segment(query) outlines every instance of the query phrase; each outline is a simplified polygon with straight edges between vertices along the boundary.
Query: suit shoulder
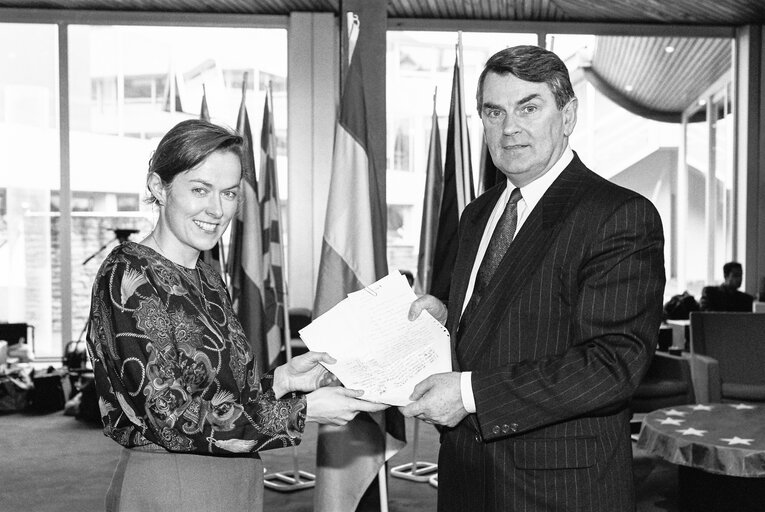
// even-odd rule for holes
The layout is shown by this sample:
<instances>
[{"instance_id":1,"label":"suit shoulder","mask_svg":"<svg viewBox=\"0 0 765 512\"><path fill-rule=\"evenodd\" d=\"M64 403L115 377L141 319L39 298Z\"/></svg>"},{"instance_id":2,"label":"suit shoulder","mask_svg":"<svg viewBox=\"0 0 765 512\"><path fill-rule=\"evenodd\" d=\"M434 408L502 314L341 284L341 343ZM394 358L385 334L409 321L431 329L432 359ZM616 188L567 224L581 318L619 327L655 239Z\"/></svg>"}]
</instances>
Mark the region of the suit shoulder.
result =
<instances>
[{"instance_id":1,"label":"suit shoulder","mask_svg":"<svg viewBox=\"0 0 765 512\"><path fill-rule=\"evenodd\" d=\"M608 210L612 210L617 209L626 205L637 205L642 208L646 208L658 215L658 211L650 200L638 192L615 183L599 175L593 171L583 166L581 170L587 191L585 195L585 203L593 207L598 207Z\"/></svg>"}]
</instances>

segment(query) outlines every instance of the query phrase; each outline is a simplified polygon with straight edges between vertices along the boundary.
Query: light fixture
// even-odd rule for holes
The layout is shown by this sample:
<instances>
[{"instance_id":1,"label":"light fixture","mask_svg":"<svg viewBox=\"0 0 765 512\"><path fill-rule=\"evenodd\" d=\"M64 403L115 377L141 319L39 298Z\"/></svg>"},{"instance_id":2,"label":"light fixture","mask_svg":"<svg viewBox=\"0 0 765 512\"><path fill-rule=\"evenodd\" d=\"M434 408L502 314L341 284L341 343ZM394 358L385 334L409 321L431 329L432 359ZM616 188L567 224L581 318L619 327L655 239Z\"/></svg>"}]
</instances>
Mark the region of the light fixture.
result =
<instances>
[{"instance_id":1,"label":"light fixture","mask_svg":"<svg viewBox=\"0 0 765 512\"><path fill-rule=\"evenodd\" d=\"M666 46L665 49L664 49L666 53L672 53L675 51L675 47L670 45Z\"/></svg>"},{"instance_id":2,"label":"light fixture","mask_svg":"<svg viewBox=\"0 0 765 512\"><path fill-rule=\"evenodd\" d=\"M627 92L629 92L633 91L633 86L631 84L627 84L624 88Z\"/></svg>"}]
</instances>

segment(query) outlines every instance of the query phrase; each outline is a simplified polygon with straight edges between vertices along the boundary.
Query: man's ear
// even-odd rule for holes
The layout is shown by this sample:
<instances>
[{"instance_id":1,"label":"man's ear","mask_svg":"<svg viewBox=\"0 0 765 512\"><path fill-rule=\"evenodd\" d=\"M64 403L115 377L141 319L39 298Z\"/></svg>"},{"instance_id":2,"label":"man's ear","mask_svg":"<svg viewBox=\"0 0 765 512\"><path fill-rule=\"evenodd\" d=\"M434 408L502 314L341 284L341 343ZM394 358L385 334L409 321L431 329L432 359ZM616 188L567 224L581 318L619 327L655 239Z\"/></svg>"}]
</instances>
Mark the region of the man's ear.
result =
<instances>
[{"instance_id":1,"label":"man's ear","mask_svg":"<svg viewBox=\"0 0 765 512\"><path fill-rule=\"evenodd\" d=\"M562 109L563 120L564 130L564 136L569 137L573 131L576 124L577 118L577 112L578 102L577 98L572 98Z\"/></svg>"},{"instance_id":2,"label":"man's ear","mask_svg":"<svg viewBox=\"0 0 765 512\"><path fill-rule=\"evenodd\" d=\"M152 195L161 207L166 203L166 189L163 184L162 180L157 173L152 173L148 178L147 185Z\"/></svg>"}]
</instances>

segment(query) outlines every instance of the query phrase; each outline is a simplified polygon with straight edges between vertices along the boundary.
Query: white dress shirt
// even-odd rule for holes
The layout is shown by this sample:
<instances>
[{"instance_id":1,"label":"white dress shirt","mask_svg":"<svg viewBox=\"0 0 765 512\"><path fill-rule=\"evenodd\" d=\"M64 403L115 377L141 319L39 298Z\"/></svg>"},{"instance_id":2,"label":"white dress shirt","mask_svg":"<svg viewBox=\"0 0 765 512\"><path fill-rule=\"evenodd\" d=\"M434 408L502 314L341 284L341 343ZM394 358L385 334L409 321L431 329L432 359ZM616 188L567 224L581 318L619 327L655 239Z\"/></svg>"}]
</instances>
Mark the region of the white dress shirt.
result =
<instances>
[{"instance_id":1,"label":"white dress shirt","mask_svg":"<svg viewBox=\"0 0 765 512\"><path fill-rule=\"evenodd\" d=\"M522 196L517 205L517 220L516 229L513 237L518 233L524 223L550 186L560 175L573 159L573 152L568 145L560 158L548 171L530 183L520 189ZM505 209L511 193L515 187L508 179L507 185L497 202L490 216L481 239L471 273L465 298L462 307L463 314L472 295L475 283L476 276L494 230ZM476 413L476 407L472 387L471 372L461 372L460 388L463 405L468 413Z\"/></svg>"}]
</instances>

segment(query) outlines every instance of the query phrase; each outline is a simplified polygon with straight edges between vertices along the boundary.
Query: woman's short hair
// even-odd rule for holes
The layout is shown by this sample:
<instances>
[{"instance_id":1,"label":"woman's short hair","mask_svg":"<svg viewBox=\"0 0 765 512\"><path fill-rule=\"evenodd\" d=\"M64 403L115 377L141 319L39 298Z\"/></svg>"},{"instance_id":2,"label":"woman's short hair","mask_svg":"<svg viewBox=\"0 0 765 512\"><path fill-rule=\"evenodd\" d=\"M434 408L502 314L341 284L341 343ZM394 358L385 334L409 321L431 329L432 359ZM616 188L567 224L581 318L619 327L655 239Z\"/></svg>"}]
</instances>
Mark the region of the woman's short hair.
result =
<instances>
[{"instance_id":1,"label":"woman's short hair","mask_svg":"<svg viewBox=\"0 0 765 512\"><path fill-rule=\"evenodd\" d=\"M546 83L550 88L555 98L557 109L561 110L575 96L567 68L561 59L554 53L539 47L530 45L522 45L501 50L489 58L479 78L476 95L478 112L481 113L483 100L483 87L487 73L491 72L501 75L512 74L518 78L529 82Z\"/></svg>"},{"instance_id":2,"label":"woman's short hair","mask_svg":"<svg viewBox=\"0 0 765 512\"><path fill-rule=\"evenodd\" d=\"M234 131L207 121L193 119L180 122L168 131L159 143L149 162L148 177L155 173L162 179L163 185L169 186L177 175L197 167L209 156L216 151L225 151L232 152L242 159L243 138ZM157 201L150 192L146 202L153 203Z\"/></svg>"}]
</instances>

